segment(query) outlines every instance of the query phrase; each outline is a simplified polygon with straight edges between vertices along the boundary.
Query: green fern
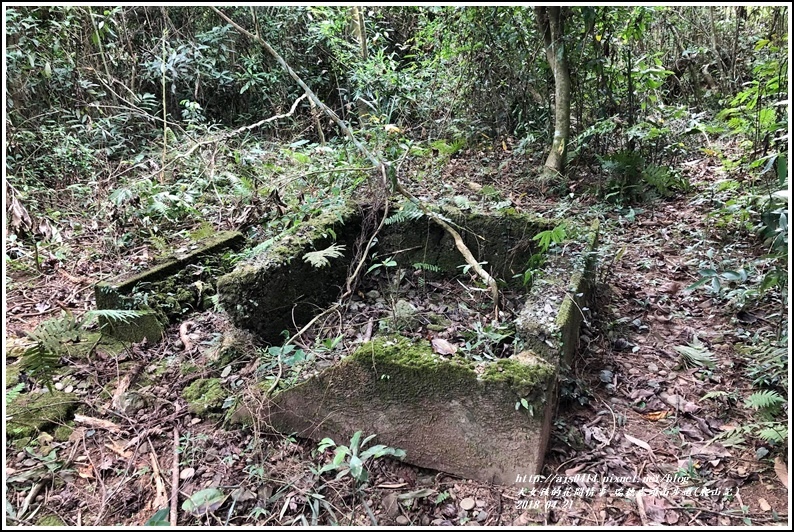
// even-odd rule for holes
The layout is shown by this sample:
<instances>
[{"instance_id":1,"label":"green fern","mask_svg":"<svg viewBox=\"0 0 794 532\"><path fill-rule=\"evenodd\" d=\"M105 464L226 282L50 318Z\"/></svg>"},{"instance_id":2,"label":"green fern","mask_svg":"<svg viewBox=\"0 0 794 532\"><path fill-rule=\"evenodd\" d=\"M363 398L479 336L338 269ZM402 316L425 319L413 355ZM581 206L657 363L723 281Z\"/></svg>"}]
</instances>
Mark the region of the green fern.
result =
<instances>
[{"instance_id":1,"label":"green fern","mask_svg":"<svg viewBox=\"0 0 794 532\"><path fill-rule=\"evenodd\" d=\"M707 393L702 397L701 397L699 401L704 401L708 399L712 399L720 397L728 397L728 393L724 391L716 390L718 391L712 391Z\"/></svg>"},{"instance_id":2,"label":"green fern","mask_svg":"<svg viewBox=\"0 0 794 532\"><path fill-rule=\"evenodd\" d=\"M32 378L40 381L52 392L53 375L59 364L60 358L66 353L65 344L69 342L77 342L84 328L98 318L102 318L109 322L122 321L126 322L142 314L142 312L133 310L103 309L88 311L80 321L76 320L73 314L66 312L59 318L55 318L42 322L32 331L26 334L31 343L20 354L22 369Z\"/></svg>"},{"instance_id":3,"label":"green fern","mask_svg":"<svg viewBox=\"0 0 794 532\"><path fill-rule=\"evenodd\" d=\"M61 317L48 320L41 323L31 332L27 333L28 338L33 342L22 355L22 368L31 378L42 381L51 390L53 373L59 365L59 360L63 352L63 343L72 342L79 340L80 327L71 313L66 313Z\"/></svg>"},{"instance_id":4,"label":"green fern","mask_svg":"<svg viewBox=\"0 0 794 532\"><path fill-rule=\"evenodd\" d=\"M708 369L713 369L717 366L713 354L699 340L696 335L688 346L674 346L674 349L684 358L684 363L688 368L691 364Z\"/></svg>"},{"instance_id":5,"label":"green fern","mask_svg":"<svg viewBox=\"0 0 794 532\"><path fill-rule=\"evenodd\" d=\"M412 265L414 269L433 272L437 273L442 271L439 266L422 262L417 262Z\"/></svg>"},{"instance_id":6,"label":"green fern","mask_svg":"<svg viewBox=\"0 0 794 532\"><path fill-rule=\"evenodd\" d=\"M115 309L99 309L86 312L79 325L82 329L92 324L94 320L101 318L111 323L120 322L127 323L142 314L142 312L137 310Z\"/></svg>"},{"instance_id":7,"label":"green fern","mask_svg":"<svg viewBox=\"0 0 794 532\"><path fill-rule=\"evenodd\" d=\"M788 437L788 428L784 423L774 422L765 427L759 429L756 433L758 437L763 439L772 444L781 444L787 441Z\"/></svg>"},{"instance_id":8,"label":"green fern","mask_svg":"<svg viewBox=\"0 0 794 532\"><path fill-rule=\"evenodd\" d=\"M780 345L774 345L768 342L757 346L752 346L742 350L744 357L747 361L749 370L749 375L753 380L753 385L757 387L775 387L781 389L788 389L788 345L787 341Z\"/></svg>"},{"instance_id":9,"label":"green fern","mask_svg":"<svg viewBox=\"0 0 794 532\"><path fill-rule=\"evenodd\" d=\"M549 230L543 231L535 235L531 240L538 241L542 252L547 252L552 243L558 245L564 241L567 235L564 225L560 224Z\"/></svg>"},{"instance_id":10,"label":"green fern","mask_svg":"<svg viewBox=\"0 0 794 532\"><path fill-rule=\"evenodd\" d=\"M10 389L6 391L6 406L13 402L21 393L24 390L25 384L20 382Z\"/></svg>"},{"instance_id":11,"label":"green fern","mask_svg":"<svg viewBox=\"0 0 794 532\"><path fill-rule=\"evenodd\" d=\"M413 201L406 201L401 206L399 210L387 218L384 223L388 225L396 223L404 223L405 221L418 219L422 217L423 213Z\"/></svg>"},{"instance_id":12,"label":"green fern","mask_svg":"<svg viewBox=\"0 0 794 532\"><path fill-rule=\"evenodd\" d=\"M346 249L344 245L334 244L325 249L312 252L307 252L303 257L304 261L308 262L317 268L321 268L330 265L329 258L339 258L343 256L342 252Z\"/></svg>"},{"instance_id":13,"label":"green fern","mask_svg":"<svg viewBox=\"0 0 794 532\"><path fill-rule=\"evenodd\" d=\"M781 405L788 401L779 392L771 390L763 390L752 393L745 401L745 406L757 410L764 410L771 413L778 411Z\"/></svg>"}]
</instances>

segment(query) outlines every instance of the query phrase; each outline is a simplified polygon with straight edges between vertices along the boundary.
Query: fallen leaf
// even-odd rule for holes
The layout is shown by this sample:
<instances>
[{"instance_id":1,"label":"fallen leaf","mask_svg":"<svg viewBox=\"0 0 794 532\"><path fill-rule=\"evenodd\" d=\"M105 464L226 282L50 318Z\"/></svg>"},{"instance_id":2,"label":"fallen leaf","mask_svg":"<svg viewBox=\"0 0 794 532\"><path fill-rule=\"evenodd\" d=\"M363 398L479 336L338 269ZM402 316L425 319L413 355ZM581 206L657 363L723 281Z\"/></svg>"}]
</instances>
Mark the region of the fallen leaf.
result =
<instances>
[{"instance_id":1,"label":"fallen leaf","mask_svg":"<svg viewBox=\"0 0 794 532\"><path fill-rule=\"evenodd\" d=\"M642 416L649 421L658 421L664 419L670 415L670 411L666 410L651 412Z\"/></svg>"},{"instance_id":2,"label":"fallen leaf","mask_svg":"<svg viewBox=\"0 0 794 532\"><path fill-rule=\"evenodd\" d=\"M78 466L77 469L78 474L81 478L90 479L94 478L93 468L90 464L85 466Z\"/></svg>"},{"instance_id":3,"label":"fallen leaf","mask_svg":"<svg viewBox=\"0 0 794 532\"><path fill-rule=\"evenodd\" d=\"M698 455L703 455L711 457L723 458L732 456L731 454L723 445L718 442L712 442L710 443L701 445L699 444L693 444L690 450L690 454L693 456Z\"/></svg>"},{"instance_id":4,"label":"fallen leaf","mask_svg":"<svg viewBox=\"0 0 794 532\"><path fill-rule=\"evenodd\" d=\"M634 437L626 433L624 433L624 435L628 441L638 446L651 452L652 452L652 450L650 446L647 442L644 441Z\"/></svg>"},{"instance_id":5,"label":"fallen leaf","mask_svg":"<svg viewBox=\"0 0 794 532\"><path fill-rule=\"evenodd\" d=\"M192 477L195 473L195 469L191 467L189 467L184 469L180 472L179 476L181 480L186 480Z\"/></svg>"},{"instance_id":6,"label":"fallen leaf","mask_svg":"<svg viewBox=\"0 0 794 532\"><path fill-rule=\"evenodd\" d=\"M604 433L600 427L592 427L592 433L593 437L603 444L608 444L610 440Z\"/></svg>"},{"instance_id":7,"label":"fallen leaf","mask_svg":"<svg viewBox=\"0 0 794 532\"><path fill-rule=\"evenodd\" d=\"M760 507L762 511L767 512L771 510L771 506L766 499L762 498L759 498L758 501Z\"/></svg>"},{"instance_id":8,"label":"fallen leaf","mask_svg":"<svg viewBox=\"0 0 794 532\"><path fill-rule=\"evenodd\" d=\"M125 451L126 445L122 445L118 443L111 440L111 443L106 443L105 447L111 450L123 458L128 459L132 456L132 451L126 450Z\"/></svg>"},{"instance_id":9,"label":"fallen leaf","mask_svg":"<svg viewBox=\"0 0 794 532\"><path fill-rule=\"evenodd\" d=\"M780 457L776 457L774 461L774 470L782 484L788 489L788 480L787 465L782 461Z\"/></svg>"},{"instance_id":10,"label":"fallen leaf","mask_svg":"<svg viewBox=\"0 0 794 532\"><path fill-rule=\"evenodd\" d=\"M452 355L456 353L457 347L446 340L439 338L434 338L431 342L433 348L436 353L443 355Z\"/></svg>"},{"instance_id":11,"label":"fallen leaf","mask_svg":"<svg viewBox=\"0 0 794 532\"><path fill-rule=\"evenodd\" d=\"M11 219L10 224L15 233L19 233L21 231L29 231L32 227L32 221L26 209L18 199L12 195L10 208L11 214Z\"/></svg>"}]
</instances>

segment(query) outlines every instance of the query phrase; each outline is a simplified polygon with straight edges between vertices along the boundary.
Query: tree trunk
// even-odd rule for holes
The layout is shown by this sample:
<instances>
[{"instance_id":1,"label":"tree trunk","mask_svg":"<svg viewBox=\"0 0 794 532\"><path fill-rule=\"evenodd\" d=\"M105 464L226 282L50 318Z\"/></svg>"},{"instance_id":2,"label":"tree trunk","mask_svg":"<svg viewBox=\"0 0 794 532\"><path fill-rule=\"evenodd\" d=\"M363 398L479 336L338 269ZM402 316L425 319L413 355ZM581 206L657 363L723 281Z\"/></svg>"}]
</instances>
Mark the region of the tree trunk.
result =
<instances>
[{"instance_id":1,"label":"tree trunk","mask_svg":"<svg viewBox=\"0 0 794 532\"><path fill-rule=\"evenodd\" d=\"M560 6L534 7L539 28L544 40L544 45L547 59L554 76L555 88L555 122L552 146L544 167L544 175L551 176L563 174L565 169L566 154L570 131L571 78L565 53L563 40L564 32L564 22Z\"/></svg>"},{"instance_id":2,"label":"tree trunk","mask_svg":"<svg viewBox=\"0 0 794 532\"><path fill-rule=\"evenodd\" d=\"M368 57L365 23L363 9L357 6L353 6L351 12L353 37L359 42L359 56L362 63L366 61ZM359 119L363 127L365 118L370 112L365 102L359 97L356 103L358 109Z\"/></svg>"}]
</instances>

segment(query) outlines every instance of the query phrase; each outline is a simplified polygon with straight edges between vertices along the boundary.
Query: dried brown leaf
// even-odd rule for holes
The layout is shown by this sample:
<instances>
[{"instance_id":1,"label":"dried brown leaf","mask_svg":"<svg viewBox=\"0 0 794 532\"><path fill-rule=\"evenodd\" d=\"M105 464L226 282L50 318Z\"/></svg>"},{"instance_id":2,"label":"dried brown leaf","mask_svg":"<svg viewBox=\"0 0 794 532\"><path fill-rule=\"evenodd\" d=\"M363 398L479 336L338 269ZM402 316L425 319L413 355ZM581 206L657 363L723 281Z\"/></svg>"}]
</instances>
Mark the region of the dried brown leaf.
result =
<instances>
[{"instance_id":1,"label":"dried brown leaf","mask_svg":"<svg viewBox=\"0 0 794 532\"><path fill-rule=\"evenodd\" d=\"M15 233L22 231L30 230L33 224L31 219L27 211L17 197L13 196L11 199L10 209L10 224Z\"/></svg>"},{"instance_id":2,"label":"dried brown leaf","mask_svg":"<svg viewBox=\"0 0 794 532\"><path fill-rule=\"evenodd\" d=\"M774 469L777 476L783 485L788 489L788 477L787 466L780 457L776 457L774 461Z\"/></svg>"},{"instance_id":3,"label":"dried brown leaf","mask_svg":"<svg viewBox=\"0 0 794 532\"><path fill-rule=\"evenodd\" d=\"M634 437L626 433L624 433L624 435L628 441L638 446L651 452L652 452L652 450L650 446L647 442L644 441Z\"/></svg>"},{"instance_id":4,"label":"dried brown leaf","mask_svg":"<svg viewBox=\"0 0 794 532\"><path fill-rule=\"evenodd\" d=\"M434 338L431 342L433 348L436 353L443 355L452 355L456 353L457 347L446 340L439 338Z\"/></svg>"}]
</instances>

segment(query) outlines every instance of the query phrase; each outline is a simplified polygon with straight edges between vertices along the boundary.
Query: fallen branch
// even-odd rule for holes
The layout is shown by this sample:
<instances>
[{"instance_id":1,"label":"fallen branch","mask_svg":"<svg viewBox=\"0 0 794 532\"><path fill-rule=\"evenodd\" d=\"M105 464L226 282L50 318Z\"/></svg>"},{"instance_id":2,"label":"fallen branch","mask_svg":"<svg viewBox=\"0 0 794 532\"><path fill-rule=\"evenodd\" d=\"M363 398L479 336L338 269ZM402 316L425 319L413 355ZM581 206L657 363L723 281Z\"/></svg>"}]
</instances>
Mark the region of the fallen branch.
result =
<instances>
[{"instance_id":1,"label":"fallen branch","mask_svg":"<svg viewBox=\"0 0 794 532\"><path fill-rule=\"evenodd\" d=\"M193 348L193 344L189 337L188 326L195 325L192 321L186 321L181 324L179 331L180 340L182 341L184 350L186 352L191 352Z\"/></svg>"},{"instance_id":2,"label":"fallen branch","mask_svg":"<svg viewBox=\"0 0 794 532\"><path fill-rule=\"evenodd\" d=\"M174 426L173 431L174 441L172 471L172 479L170 507L170 526L174 527L177 526L178 514L177 510L178 506L179 471L179 430Z\"/></svg>"},{"instance_id":3,"label":"fallen branch","mask_svg":"<svg viewBox=\"0 0 794 532\"><path fill-rule=\"evenodd\" d=\"M378 169L381 179L381 187L384 192L388 189L389 178L386 167L387 163L382 160L357 139L350 128L335 112L322 102L319 98L271 45L261 37L250 32L238 24L217 8L211 6L212 10L239 32L247 37L260 43L266 50L298 84L313 103L327 115L353 143L360 152ZM418 205L423 212L452 236L458 249L467 263L483 280L490 289L494 304L494 315L498 319L498 310L499 294L496 282L481 266L475 259L457 231L448 223L443 220L403 187L394 174L392 181L395 190L408 199Z\"/></svg>"}]
</instances>

